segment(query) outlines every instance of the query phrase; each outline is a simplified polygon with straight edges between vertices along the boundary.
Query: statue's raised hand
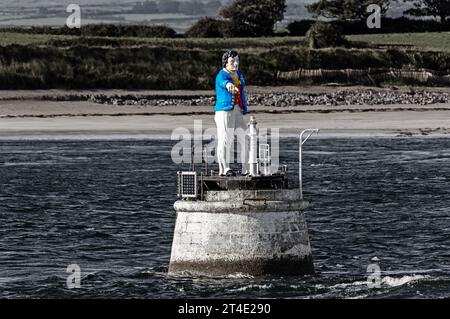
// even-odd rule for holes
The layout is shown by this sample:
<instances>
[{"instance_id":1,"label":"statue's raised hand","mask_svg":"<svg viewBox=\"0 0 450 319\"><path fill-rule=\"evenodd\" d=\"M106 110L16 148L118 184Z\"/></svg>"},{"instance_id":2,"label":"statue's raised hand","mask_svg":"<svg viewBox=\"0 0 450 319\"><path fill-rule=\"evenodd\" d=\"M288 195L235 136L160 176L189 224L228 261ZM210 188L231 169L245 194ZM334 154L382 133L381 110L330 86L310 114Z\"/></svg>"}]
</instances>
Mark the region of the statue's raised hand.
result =
<instances>
[{"instance_id":1,"label":"statue's raised hand","mask_svg":"<svg viewBox=\"0 0 450 319\"><path fill-rule=\"evenodd\" d=\"M226 87L228 91L229 92L233 94L237 94L239 91L239 90L234 84L230 83L229 82L226 86Z\"/></svg>"}]
</instances>

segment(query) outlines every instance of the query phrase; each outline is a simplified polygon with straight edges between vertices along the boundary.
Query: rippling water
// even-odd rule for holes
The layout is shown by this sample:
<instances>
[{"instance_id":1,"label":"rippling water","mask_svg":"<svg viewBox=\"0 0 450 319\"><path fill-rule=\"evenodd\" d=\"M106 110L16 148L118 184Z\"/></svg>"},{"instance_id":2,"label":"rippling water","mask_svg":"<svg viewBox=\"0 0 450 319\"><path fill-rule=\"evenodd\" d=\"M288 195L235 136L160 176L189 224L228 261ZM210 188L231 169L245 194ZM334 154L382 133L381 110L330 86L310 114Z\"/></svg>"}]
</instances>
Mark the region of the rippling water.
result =
<instances>
[{"instance_id":1,"label":"rippling water","mask_svg":"<svg viewBox=\"0 0 450 319\"><path fill-rule=\"evenodd\" d=\"M450 297L450 138L374 138L370 139L316 139L308 141L304 156L305 196L312 204L306 213L317 276L300 278L231 276L224 278L193 278L167 275L175 216L172 206L175 199L175 174L181 168L171 163L170 150L175 143L169 140L78 140L68 141L0 140L0 298L184 298L197 297L382 298L386 297L431 298ZM283 139L281 145L281 162L291 164L291 181L296 180L297 144L296 139ZM66 267L71 264L78 264L82 271L81 289L68 290ZM381 289L369 288L367 284L367 267L374 262L381 268Z\"/></svg>"}]
</instances>

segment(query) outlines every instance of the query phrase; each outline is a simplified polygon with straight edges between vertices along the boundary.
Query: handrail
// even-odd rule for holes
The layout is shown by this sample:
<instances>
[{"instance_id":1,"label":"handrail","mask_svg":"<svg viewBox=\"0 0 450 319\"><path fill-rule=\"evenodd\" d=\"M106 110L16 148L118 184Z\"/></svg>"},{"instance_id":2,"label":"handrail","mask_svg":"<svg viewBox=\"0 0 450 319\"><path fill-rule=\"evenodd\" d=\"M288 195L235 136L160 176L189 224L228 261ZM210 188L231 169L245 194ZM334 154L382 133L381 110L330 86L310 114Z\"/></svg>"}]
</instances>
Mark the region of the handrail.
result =
<instances>
[{"instance_id":1,"label":"handrail","mask_svg":"<svg viewBox=\"0 0 450 319\"><path fill-rule=\"evenodd\" d=\"M305 129L305 130L301 132L299 140L299 184L300 200L303 200L303 196L302 177L302 147L306 142L314 133L318 134L320 130L318 129ZM305 133L309 133L305 139L304 138Z\"/></svg>"}]
</instances>

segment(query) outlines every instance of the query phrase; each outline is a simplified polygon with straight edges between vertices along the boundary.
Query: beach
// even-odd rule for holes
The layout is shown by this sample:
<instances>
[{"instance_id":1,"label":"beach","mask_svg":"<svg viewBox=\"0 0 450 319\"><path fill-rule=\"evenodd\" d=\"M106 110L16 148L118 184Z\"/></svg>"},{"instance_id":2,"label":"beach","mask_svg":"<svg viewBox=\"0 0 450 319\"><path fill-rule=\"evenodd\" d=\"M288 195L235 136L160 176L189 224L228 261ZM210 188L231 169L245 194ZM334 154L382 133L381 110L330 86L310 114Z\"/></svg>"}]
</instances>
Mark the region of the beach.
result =
<instances>
[{"instance_id":1,"label":"beach","mask_svg":"<svg viewBox=\"0 0 450 319\"><path fill-rule=\"evenodd\" d=\"M4 137L25 135L32 136L47 135L90 134L129 134L170 135L176 128L185 128L193 132L194 121L200 121L204 130L214 127L213 104L195 105L198 97L212 98L215 91L125 91L119 90L95 91L37 90L35 91L0 91L0 136ZM433 136L450 134L450 102L442 103L412 103L395 101L391 103L378 102L376 106L364 102L360 104L336 103L332 106L328 103L312 105L287 105L283 103L275 105L264 105L264 98L260 104L249 104L250 113L245 117L248 121L251 114L257 118L259 128L279 128L281 136L296 134L306 128L319 128L323 134L331 136ZM248 95L262 94L274 99L283 100L283 94L299 93L303 94L331 96L340 92L344 96L361 87L320 87L280 87L272 88L250 87ZM421 88L413 89L449 95L450 88ZM131 95L136 102L144 96L148 99L142 105L137 102L129 106ZM178 98L188 100L192 97L191 105L177 105ZM396 92L410 92L412 88L395 88ZM99 103L97 96L101 96L106 102ZM166 100L171 101L164 105L159 105ZM110 97L119 97L119 102L113 99ZM383 89L392 93L393 89ZM122 102L120 97L126 97Z\"/></svg>"}]
</instances>

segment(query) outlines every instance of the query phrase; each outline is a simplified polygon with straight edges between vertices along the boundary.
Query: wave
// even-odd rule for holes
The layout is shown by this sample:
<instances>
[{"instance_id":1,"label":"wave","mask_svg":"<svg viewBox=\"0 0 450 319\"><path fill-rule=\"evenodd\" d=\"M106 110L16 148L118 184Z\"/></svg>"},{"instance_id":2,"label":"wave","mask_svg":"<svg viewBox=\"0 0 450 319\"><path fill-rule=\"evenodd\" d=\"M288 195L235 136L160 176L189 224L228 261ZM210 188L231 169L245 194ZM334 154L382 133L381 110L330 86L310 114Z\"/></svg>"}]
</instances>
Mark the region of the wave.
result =
<instances>
[{"instance_id":1,"label":"wave","mask_svg":"<svg viewBox=\"0 0 450 319\"><path fill-rule=\"evenodd\" d=\"M231 274L226 276L227 278L236 279L243 279L241 278L248 279L252 279L255 277L253 276L248 274L240 273L233 273L235 274Z\"/></svg>"},{"instance_id":2,"label":"wave","mask_svg":"<svg viewBox=\"0 0 450 319\"><path fill-rule=\"evenodd\" d=\"M255 290L269 290L273 288L274 287L273 284L251 284L245 286L233 289L231 291L241 292L250 290L254 291Z\"/></svg>"},{"instance_id":3,"label":"wave","mask_svg":"<svg viewBox=\"0 0 450 319\"><path fill-rule=\"evenodd\" d=\"M416 282L420 280L432 278L430 276L424 275L416 275L408 276L409 275L398 278L387 276L382 278L382 285L385 285L389 287L397 287L405 285L411 283Z\"/></svg>"},{"instance_id":4,"label":"wave","mask_svg":"<svg viewBox=\"0 0 450 319\"><path fill-rule=\"evenodd\" d=\"M405 285L422 280L432 278L428 275L406 275L401 277L395 278L397 277L386 276L382 277L380 282L381 288L386 288L397 287ZM364 286L368 287L368 282L364 280L365 281L358 281L347 283L341 283L333 285L328 287L330 289L345 289L351 287L360 287ZM326 288L324 285L316 285L316 289L321 289Z\"/></svg>"}]
</instances>

